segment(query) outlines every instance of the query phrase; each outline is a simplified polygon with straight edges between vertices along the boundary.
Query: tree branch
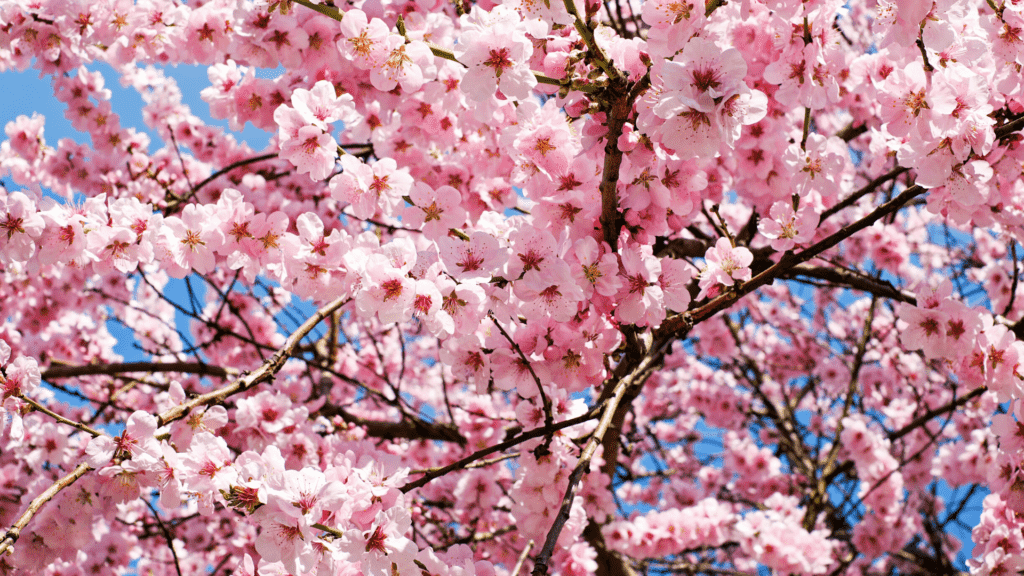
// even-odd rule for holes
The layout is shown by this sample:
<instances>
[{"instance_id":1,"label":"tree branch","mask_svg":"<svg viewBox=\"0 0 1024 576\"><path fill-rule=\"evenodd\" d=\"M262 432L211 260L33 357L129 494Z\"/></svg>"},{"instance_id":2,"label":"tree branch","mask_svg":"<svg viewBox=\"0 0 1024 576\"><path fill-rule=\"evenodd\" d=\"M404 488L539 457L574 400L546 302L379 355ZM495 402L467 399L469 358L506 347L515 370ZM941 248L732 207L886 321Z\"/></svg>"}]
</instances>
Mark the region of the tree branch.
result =
<instances>
[{"instance_id":1,"label":"tree branch","mask_svg":"<svg viewBox=\"0 0 1024 576\"><path fill-rule=\"evenodd\" d=\"M189 401L171 408L158 415L158 426L162 426L186 416L194 408L220 402L231 395L251 388L263 382L268 381L279 371L303 338L318 324L336 310L348 302L349 297L340 297L318 310L292 333L286 340L285 345L256 370L240 378L221 388L199 396Z\"/></svg>"},{"instance_id":2,"label":"tree branch","mask_svg":"<svg viewBox=\"0 0 1024 576\"><path fill-rule=\"evenodd\" d=\"M908 188L891 200L879 206L869 214L798 253L783 255L779 262L760 273L750 280L721 295L702 306L686 314L678 315L666 320L656 332L656 340L672 338L672 334L681 331L726 309L744 296L780 277L785 272L835 246L843 240L864 229L885 216L898 210L915 197L922 194L927 190L917 185Z\"/></svg>"},{"instance_id":3,"label":"tree branch","mask_svg":"<svg viewBox=\"0 0 1024 576\"><path fill-rule=\"evenodd\" d=\"M445 475L454 470L462 468L471 463L490 454L515 446L527 440L547 435L559 430L580 424L593 419L603 406L598 406L584 414L571 419L559 422L550 427L544 426L519 434L510 439L495 445L479 450L460 460L445 466L431 469L420 478L404 485L400 490L404 493L423 486L435 479Z\"/></svg>"},{"instance_id":4,"label":"tree branch","mask_svg":"<svg viewBox=\"0 0 1024 576\"><path fill-rule=\"evenodd\" d=\"M365 427L368 435L380 438L399 438L433 440L453 442L463 445L467 443L466 439L453 424L433 422L427 422L417 419L413 419L396 422L377 421L365 419L351 414L340 407L328 404L321 408L319 413L328 417L338 416L347 423L359 426Z\"/></svg>"},{"instance_id":5,"label":"tree branch","mask_svg":"<svg viewBox=\"0 0 1024 576\"><path fill-rule=\"evenodd\" d=\"M623 400L640 389L648 376L660 359L660 354L651 354L646 357L630 375L622 379L615 385L614 392L608 399L602 409L602 415L597 427L589 439L569 477L568 485L560 508L551 528L547 534L543 548L536 558L532 576L545 576L548 571L548 563L556 545L559 536L569 517L572 504L584 474L589 471L591 461L598 447L602 442L614 419Z\"/></svg>"},{"instance_id":6,"label":"tree branch","mask_svg":"<svg viewBox=\"0 0 1024 576\"><path fill-rule=\"evenodd\" d=\"M130 362L124 363L76 365L52 365L40 374L44 380L68 378L90 375L110 375L127 373L144 372L150 373L159 372L171 372L188 373L223 378L239 375L239 370L193 362Z\"/></svg>"},{"instance_id":7,"label":"tree branch","mask_svg":"<svg viewBox=\"0 0 1024 576\"><path fill-rule=\"evenodd\" d=\"M20 533L39 510L44 505L63 489L71 485L91 469L86 463L82 463L65 476L57 481L32 501L26 510L11 527L4 534L3 538L0 542L0 556L9 551L20 535Z\"/></svg>"}]
</instances>

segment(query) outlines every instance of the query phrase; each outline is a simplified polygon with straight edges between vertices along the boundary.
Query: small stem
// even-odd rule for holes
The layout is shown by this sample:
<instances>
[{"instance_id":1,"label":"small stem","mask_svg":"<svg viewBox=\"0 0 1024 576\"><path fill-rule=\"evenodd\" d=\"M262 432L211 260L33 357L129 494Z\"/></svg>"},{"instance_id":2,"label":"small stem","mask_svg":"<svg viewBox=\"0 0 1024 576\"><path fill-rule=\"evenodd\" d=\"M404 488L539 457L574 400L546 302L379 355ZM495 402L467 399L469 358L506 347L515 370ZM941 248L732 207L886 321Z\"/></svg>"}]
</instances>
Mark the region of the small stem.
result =
<instances>
[{"instance_id":1,"label":"small stem","mask_svg":"<svg viewBox=\"0 0 1024 576\"><path fill-rule=\"evenodd\" d=\"M104 436L104 434L82 423L68 419L50 410L36 401L24 395L20 395L19 398L32 406L34 410L41 412L47 415L61 423L71 426L94 437Z\"/></svg>"},{"instance_id":2,"label":"small stem","mask_svg":"<svg viewBox=\"0 0 1024 576\"><path fill-rule=\"evenodd\" d=\"M510 574L510 576L517 576L525 563L527 557L530 551L534 545L534 540L531 539L527 544L524 549L520 555L514 568Z\"/></svg>"},{"instance_id":3,"label":"small stem","mask_svg":"<svg viewBox=\"0 0 1024 576\"><path fill-rule=\"evenodd\" d=\"M548 572L548 563L555 548L559 535L569 518L571 507L584 474L589 471L591 461L597 449L601 444L612 423L620 403L630 390L643 384L649 374L649 370L657 360L657 354L645 358L629 376L620 380L614 388L614 392L603 406L601 419L582 452L578 461L570 475L568 485L560 508L551 528L547 534L543 548L536 558L532 576L545 576Z\"/></svg>"},{"instance_id":4,"label":"small stem","mask_svg":"<svg viewBox=\"0 0 1024 576\"><path fill-rule=\"evenodd\" d=\"M706 0L706 7L705 14L706 18L710 18L714 11L720 7L726 4L725 0Z\"/></svg>"},{"instance_id":5,"label":"small stem","mask_svg":"<svg viewBox=\"0 0 1024 576\"><path fill-rule=\"evenodd\" d=\"M806 152L806 144L809 134L809 128L811 120L811 110L808 106L805 110L801 144L801 149Z\"/></svg>"},{"instance_id":6,"label":"small stem","mask_svg":"<svg viewBox=\"0 0 1024 576\"><path fill-rule=\"evenodd\" d=\"M609 62L601 49L598 45L592 31L588 25L579 14L573 0L562 0L567 11L573 18L575 27L577 31L583 39L587 46L591 61L600 68L608 76L609 80L622 80L622 74Z\"/></svg>"},{"instance_id":7,"label":"small stem","mask_svg":"<svg viewBox=\"0 0 1024 576\"><path fill-rule=\"evenodd\" d=\"M171 552L177 575L182 576L182 573L178 556L173 544L174 539L168 528L160 517L157 510L149 500L142 498L142 499L151 511L159 526L164 536L166 542Z\"/></svg>"},{"instance_id":8,"label":"small stem","mask_svg":"<svg viewBox=\"0 0 1024 576\"><path fill-rule=\"evenodd\" d=\"M548 435L553 432L574 426L592 420L602 406L598 406L583 415L559 422L550 427L545 426L527 431L501 443L482 449L458 461L443 467L431 469L422 477L406 484L399 489L404 493L423 486L435 479L445 475L454 470L463 468L473 462L490 454L501 451L531 439Z\"/></svg>"},{"instance_id":9,"label":"small stem","mask_svg":"<svg viewBox=\"0 0 1024 576\"><path fill-rule=\"evenodd\" d=\"M553 425L552 407L551 403L544 390L542 382L535 372L531 363L522 351L520 347L511 337L508 333L501 325L491 312L488 315L503 336L518 354L534 380L540 395L545 414L545 426L549 427Z\"/></svg>"},{"instance_id":10,"label":"small stem","mask_svg":"<svg viewBox=\"0 0 1024 576\"><path fill-rule=\"evenodd\" d=\"M318 523L313 523L312 527L329 533L337 538L341 538L345 535L343 532L337 529Z\"/></svg>"},{"instance_id":11,"label":"small stem","mask_svg":"<svg viewBox=\"0 0 1024 576\"><path fill-rule=\"evenodd\" d=\"M314 10L331 18L339 22L341 22L343 18L343 13L336 9L328 6L313 3L307 0L292 0L293 2Z\"/></svg>"}]
</instances>

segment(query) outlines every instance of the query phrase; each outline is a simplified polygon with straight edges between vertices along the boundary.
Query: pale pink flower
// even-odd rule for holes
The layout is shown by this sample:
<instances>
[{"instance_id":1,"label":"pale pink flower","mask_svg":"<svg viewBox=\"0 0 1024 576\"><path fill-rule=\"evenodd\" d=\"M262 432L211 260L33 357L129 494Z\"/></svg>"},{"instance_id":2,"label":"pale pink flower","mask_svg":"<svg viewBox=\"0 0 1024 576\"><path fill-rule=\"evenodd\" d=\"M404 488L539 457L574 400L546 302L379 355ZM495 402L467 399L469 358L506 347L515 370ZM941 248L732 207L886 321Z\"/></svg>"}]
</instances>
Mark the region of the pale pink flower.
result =
<instances>
[{"instance_id":1,"label":"pale pink flower","mask_svg":"<svg viewBox=\"0 0 1024 576\"><path fill-rule=\"evenodd\" d=\"M770 210L770 218L764 218L760 220L758 228L762 235L772 240L770 244L773 249L781 252L791 250L795 245L808 243L815 234L818 222L818 213L811 208L810 202L801 203L800 209L794 212L792 202L784 201L778 201L773 204Z\"/></svg>"},{"instance_id":2,"label":"pale pink flower","mask_svg":"<svg viewBox=\"0 0 1024 576\"><path fill-rule=\"evenodd\" d=\"M403 92L410 93L418 91L426 81L431 80L436 74L436 67L433 62L434 57L428 45L421 41L406 42L405 38L396 34L391 34L383 42L382 50L385 54L384 58L371 68L370 79L374 87L383 92L388 92L400 85Z\"/></svg>"},{"instance_id":3,"label":"pale pink flower","mask_svg":"<svg viewBox=\"0 0 1024 576\"><path fill-rule=\"evenodd\" d=\"M35 240L41 236L45 223L43 217L39 214L33 201L24 193L15 191L0 199L0 262L8 264L16 262L27 262L35 252Z\"/></svg>"},{"instance_id":4,"label":"pale pink flower","mask_svg":"<svg viewBox=\"0 0 1024 576\"><path fill-rule=\"evenodd\" d=\"M343 38L338 41L338 48L342 55L351 60L360 69L371 69L380 65L388 53L385 47L385 42L390 34L387 26L382 20L375 18L368 21L367 16L363 11L356 9L346 11L340 25Z\"/></svg>"},{"instance_id":5,"label":"pale pink flower","mask_svg":"<svg viewBox=\"0 0 1024 576\"><path fill-rule=\"evenodd\" d=\"M793 174L792 182L795 186L798 194L805 197L812 189L826 197L835 195L839 190L839 186L847 160L848 152L844 142L835 136L829 137L814 133L808 135L805 147L795 143L789 146L782 158Z\"/></svg>"},{"instance_id":6,"label":"pale pink flower","mask_svg":"<svg viewBox=\"0 0 1024 576\"><path fill-rule=\"evenodd\" d=\"M89 255L86 250L87 246L85 231L88 221L84 215L78 213L66 205L54 204L52 207L40 213L45 221L45 226L39 240L38 262L42 266L47 266L58 262L84 265L89 259Z\"/></svg>"},{"instance_id":7,"label":"pale pink flower","mask_svg":"<svg viewBox=\"0 0 1024 576\"><path fill-rule=\"evenodd\" d=\"M442 309L444 298L435 282L427 279L414 280L415 294L413 301L413 314L423 322L429 331L438 336L453 334L455 328L453 319L447 311Z\"/></svg>"},{"instance_id":8,"label":"pale pink flower","mask_svg":"<svg viewBox=\"0 0 1024 576\"><path fill-rule=\"evenodd\" d=\"M720 286L733 286L737 280L749 280L751 276L751 271L749 267L753 260L753 255L746 247L734 247L728 238L723 237L718 240L715 246L708 249L705 255L705 267L701 273L699 284L701 290L697 297L698 300L713 294L713 290Z\"/></svg>"},{"instance_id":9,"label":"pale pink flower","mask_svg":"<svg viewBox=\"0 0 1024 576\"><path fill-rule=\"evenodd\" d=\"M9 398L23 396L32 396L41 383L41 376L37 361L33 358L25 356L18 356L10 363L3 367L7 377L0 375L0 403ZM4 346L8 355L10 350L4 342L0 341ZM0 357L0 366L6 358ZM0 355L3 355L1 349Z\"/></svg>"},{"instance_id":10,"label":"pale pink flower","mask_svg":"<svg viewBox=\"0 0 1024 576\"><path fill-rule=\"evenodd\" d=\"M609 251L606 243L599 244L593 237L588 236L576 241L573 251L580 265L572 270L577 283L583 288L585 297L589 298L594 292L604 296L612 296L616 294L623 284L623 280L618 274L618 261L615 254Z\"/></svg>"},{"instance_id":11,"label":"pale pink flower","mask_svg":"<svg viewBox=\"0 0 1024 576\"><path fill-rule=\"evenodd\" d=\"M462 198L461 192L450 186L441 186L435 189L422 182L415 182L409 194L414 204L406 208L403 214L403 223L412 228L422 229L425 237L435 241L446 235L450 228L459 228L464 224L466 217L466 212L460 205Z\"/></svg>"},{"instance_id":12,"label":"pale pink flower","mask_svg":"<svg viewBox=\"0 0 1024 576\"><path fill-rule=\"evenodd\" d=\"M276 507L264 506L258 509L252 517L260 524L260 532L254 544L263 561L270 562L281 562L288 574L300 574L314 567L316 560L316 553L312 545L315 539L311 528L305 516L294 517L285 514Z\"/></svg>"},{"instance_id":13,"label":"pale pink flower","mask_svg":"<svg viewBox=\"0 0 1024 576\"><path fill-rule=\"evenodd\" d=\"M483 350L479 337L475 335L448 338L440 352L440 358L445 365L450 367L452 375L456 378L470 384L475 384L475 389L477 393L481 394L486 392L491 376L490 355Z\"/></svg>"},{"instance_id":14,"label":"pale pink flower","mask_svg":"<svg viewBox=\"0 0 1024 576\"><path fill-rule=\"evenodd\" d=\"M652 89L638 120L638 127L642 132L650 134L685 159L690 156L711 157L718 155L721 143L731 146L739 136L739 128L755 123L765 116L767 99L761 91L752 91L743 81L746 71L746 63L741 54L733 48L722 50L713 42L700 38L689 40L680 55L656 68L652 80Z\"/></svg>"},{"instance_id":15,"label":"pale pink flower","mask_svg":"<svg viewBox=\"0 0 1024 576\"><path fill-rule=\"evenodd\" d=\"M169 217L164 220L166 233L165 240L176 264L181 270L168 270L172 276L183 277L190 269L202 274L210 272L214 267L216 259L215 252L224 243L224 235L219 222L214 216L212 208L204 205L187 204L179 217Z\"/></svg>"},{"instance_id":16,"label":"pale pink flower","mask_svg":"<svg viewBox=\"0 0 1024 576\"><path fill-rule=\"evenodd\" d=\"M537 271L541 270L558 258L555 239L549 231L525 225L515 228L510 235L511 253L506 264L504 276L511 281L521 278L523 274L532 270Z\"/></svg>"},{"instance_id":17,"label":"pale pink flower","mask_svg":"<svg viewBox=\"0 0 1024 576\"><path fill-rule=\"evenodd\" d=\"M300 470L285 470L283 476L283 484L279 487L269 491L267 505L275 507L286 516L298 517L303 516L313 523L320 521L323 516L335 508L342 506L342 501L347 494L345 488L340 482L329 482L322 471L306 466Z\"/></svg>"},{"instance_id":18,"label":"pale pink flower","mask_svg":"<svg viewBox=\"0 0 1024 576\"><path fill-rule=\"evenodd\" d=\"M317 126L311 124L300 126L293 137L279 142L280 156L289 161L295 166L299 173L308 173L311 180L318 181L326 179L333 171L337 156L337 142L332 136ZM275 111L275 120L280 116Z\"/></svg>"},{"instance_id":19,"label":"pale pink flower","mask_svg":"<svg viewBox=\"0 0 1024 576\"><path fill-rule=\"evenodd\" d=\"M413 561L418 550L417 546L404 535L411 529L411 516L404 507L397 507L379 512L369 530L347 530L339 548L349 562L359 562L361 572L366 576L391 576L396 572L401 574L414 572L418 569Z\"/></svg>"},{"instance_id":20,"label":"pale pink flower","mask_svg":"<svg viewBox=\"0 0 1024 576\"><path fill-rule=\"evenodd\" d=\"M383 207L393 208L399 205L403 197L409 194L412 187L412 178L405 169L398 169L396 161L390 158L383 158L369 166L351 155L345 155L341 157L343 172L332 178L329 184L333 198L349 203L352 214L359 218L371 218Z\"/></svg>"},{"instance_id":21,"label":"pale pink flower","mask_svg":"<svg viewBox=\"0 0 1024 576\"><path fill-rule=\"evenodd\" d=\"M358 116L353 106L353 97L348 94L337 95L333 84L325 80L317 81L311 90L299 88L293 91L291 98L292 106L307 123L312 124L326 131L329 125L336 121L341 120L347 122L356 120Z\"/></svg>"},{"instance_id":22,"label":"pale pink flower","mask_svg":"<svg viewBox=\"0 0 1024 576\"><path fill-rule=\"evenodd\" d=\"M557 322L569 322L578 311L578 304L584 297L584 293L573 277L568 264L564 260L552 260L541 268L527 271L522 279L513 283L516 295L527 303L523 309L529 318L538 320L548 315Z\"/></svg>"},{"instance_id":23,"label":"pale pink flower","mask_svg":"<svg viewBox=\"0 0 1024 576\"><path fill-rule=\"evenodd\" d=\"M901 303L899 309L899 319L907 326L899 331L900 342L909 350L920 349L924 352L926 358L940 358L944 350L948 348L946 340L946 325L950 319L948 314L939 309L924 309L905 303Z\"/></svg>"},{"instance_id":24,"label":"pale pink flower","mask_svg":"<svg viewBox=\"0 0 1024 576\"><path fill-rule=\"evenodd\" d=\"M136 234L127 228L101 226L90 231L87 236L89 252L95 256L94 267L99 273L114 270L127 274L133 271L138 265L140 254L140 246L136 241Z\"/></svg>"},{"instance_id":25,"label":"pale pink flower","mask_svg":"<svg viewBox=\"0 0 1024 576\"><path fill-rule=\"evenodd\" d=\"M14 121L6 123L5 132L8 137L12 150L26 160L30 162L38 158L44 148L45 142L43 137L45 117L35 112L31 118L20 114Z\"/></svg>"},{"instance_id":26,"label":"pale pink flower","mask_svg":"<svg viewBox=\"0 0 1024 576\"><path fill-rule=\"evenodd\" d=\"M803 106L817 111L840 99L840 88L838 80L832 72L832 66L842 66L841 61L834 64L835 56L821 45L821 40L817 35L809 45L802 42L788 44L781 57L767 66L764 71L764 79L770 83L780 85L773 97L785 106Z\"/></svg>"},{"instance_id":27,"label":"pale pink flower","mask_svg":"<svg viewBox=\"0 0 1024 576\"><path fill-rule=\"evenodd\" d=\"M665 307L676 312L685 312L691 300L689 289L692 276L692 270L690 265L684 261L672 258L661 258L661 274L659 278L659 284L663 292Z\"/></svg>"},{"instance_id":28,"label":"pale pink flower","mask_svg":"<svg viewBox=\"0 0 1024 576\"><path fill-rule=\"evenodd\" d=\"M876 12L876 17L873 24L874 32L881 37L877 48L882 48L894 42L900 46L911 47L920 34L921 24L933 6L933 2L929 0L879 0Z\"/></svg>"},{"instance_id":29,"label":"pale pink flower","mask_svg":"<svg viewBox=\"0 0 1024 576\"><path fill-rule=\"evenodd\" d=\"M409 319L413 313L412 306L415 300L415 288L413 279L409 278L406 272L392 266L386 257L380 254L372 254L367 261L360 290L356 293L356 308L366 318L376 315L382 323L402 322Z\"/></svg>"},{"instance_id":30,"label":"pale pink flower","mask_svg":"<svg viewBox=\"0 0 1024 576\"><path fill-rule=\"evenodd\" d=\"M499 247L497 239L484 232L478 231L473 233L468 241L451 236L445 236L438 241L439 254L449 274L461 281L476 279L487 279L507 260L507 252Z\"/></svg>"},{"instance_id":31,"label":"pale pink flower","mask_svg":"<svg viewBox=\"0 0 1024 576\"><path fill-rule=\"evenodd\" d=\"M657 326L665 318L664 295L658 281L662 271L660 260L652 255L652 247L645 245L641 246L627 245L621 252L623 287L620 291L620 299L616 310L619 321L629 324Z\"/></svg>"},{"instance_id":32,"label":"pale pink flower","mask_svg":"<svg viewBox=\"0 0 1024 576\"><path fill-rule=\"evenodd\" d=\"M888 132L894 136L901 137L909 135L912 131L916 133L930 135L929 123L931 118L931 110L930 95L927 89L927 80L922 63L913 61L903 68L891 72L879 88L880 117L885 124Z\"/></svg>"},{"instance_id":33,"label":"pale pink flower","mask_svg":"<svg viewBox=\"0 0 1024 576\"><path fill-rule=\"evenodd\" d=\"M150 414L142 411L136 411L128 418L124 431L115 438L105 435L93 438L86 447L87 461L92 468L101 468L114 459L132 459L146 457L156 460L161 457L161 451L155 437L157 426L157 419Z\"/></svg>"},{"instance_id":34,"label":"pale pink flower","mask_svg":"<svg viewBox=\"0 0 1024 576\"><path fill-rule=\"evenodd\" d=\"M437 280L437 286L442 296L441 309L451 317L455 334L465 334L475 330L486 311L484 307L487 299L483 289L476 283L470 282L456 283L446 277L440 276Z\"/></svg>"},{"instance_id":35,"label":"pale pink flower","mask_svg":"<svg viewBox=\"0 0 1024 576\"><path fill-rule=\"evenodd\" d=\"M524 101L538 82L529 67L529 61L533 53L533 45L526 37L523 23L517 12L506 6L498 5L488 13L474 5L470 13L462 16L463 27L454 49L455 57L468 68L461 82L462 90L472 99L479 102L491 99L499 89L506 96Z\"/></svg>"},{"instance_id":36,"label":"pale pink flower","mask_svg":"<svg viewBox=\"0 0 1024 576\"><path fill-rule=\"evenodd\" d=\"M238 400L235 421L240 428L258 428L269 434L275 434L285 428L295 424L295 413L291 410L292 404L290 399L283 394L264 390L251 397Z\"/></svg>"}]
</instances>

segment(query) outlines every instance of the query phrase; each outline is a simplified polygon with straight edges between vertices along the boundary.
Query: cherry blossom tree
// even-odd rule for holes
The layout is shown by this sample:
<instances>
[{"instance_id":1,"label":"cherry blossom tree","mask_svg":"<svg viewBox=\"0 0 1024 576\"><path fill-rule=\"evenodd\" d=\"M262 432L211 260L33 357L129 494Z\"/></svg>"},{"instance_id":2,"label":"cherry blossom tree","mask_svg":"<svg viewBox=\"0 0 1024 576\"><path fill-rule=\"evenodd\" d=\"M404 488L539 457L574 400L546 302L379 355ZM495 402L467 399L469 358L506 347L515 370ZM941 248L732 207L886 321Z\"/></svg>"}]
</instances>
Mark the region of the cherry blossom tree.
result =
<instances>
[{"instance_id":1,"label":"cherry blossom tree","mask_svg":"<svg viewBox=\"0 0 1024 576\"><path fill-rule=\"evenodd\" d=\"M1024 218L1024 4L1018 0L607 0L452 0L4 0L0 2L0 70L35 70L49 79L67 118L90 142L46 141L44 116L10 118L0 154L0 573L7 575L463 576L696 574L755 575L1019 574L1024 570L1024 300L1019 298ZM123 127L100 64L142 96L145 127ZM167 65L208 67L203 110L191 111ZM253 150L234 133L249 124L271 135L266 150ZM136 346L132 358L114 352L119 340Z\"/></svg>"}]
</instances>

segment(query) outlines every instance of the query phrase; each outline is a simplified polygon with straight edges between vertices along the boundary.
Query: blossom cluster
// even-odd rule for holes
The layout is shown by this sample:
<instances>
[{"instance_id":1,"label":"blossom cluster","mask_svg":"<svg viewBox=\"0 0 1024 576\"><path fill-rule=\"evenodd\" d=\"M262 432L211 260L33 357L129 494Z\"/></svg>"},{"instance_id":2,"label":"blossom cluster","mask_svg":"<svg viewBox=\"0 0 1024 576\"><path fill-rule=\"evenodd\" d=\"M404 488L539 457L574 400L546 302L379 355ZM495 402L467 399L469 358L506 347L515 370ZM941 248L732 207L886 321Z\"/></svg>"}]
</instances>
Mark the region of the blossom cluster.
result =
<instances>
[{"instance_id":1,"label":"blossom cluster","mask_svg":"<svg viewBox=\"0 0 1024 576\"><path fill-rule=\"evenodd\" d=\"M507 576L517 569L572 575L648 571L875 575L960 568L982 576L1024 567L1023 305L1018 297L1023 216L1024 10L1020 2L792 0L595 2L497 2L258 0L0 1L0 67L48 74L70 125L87 137L47 142L43 116L20 116L6 124L0 169L0 573L55 575L93 573L366 576ZM193 113L165 65L208 66L202 100L224 129ZM144 128L124 126L101 69L141 96ZM990 488L970 552L949 531L984 486ZM231 133L250 124L271 135L266 150L254 150Z\"/></svg>"}]
</instances>

